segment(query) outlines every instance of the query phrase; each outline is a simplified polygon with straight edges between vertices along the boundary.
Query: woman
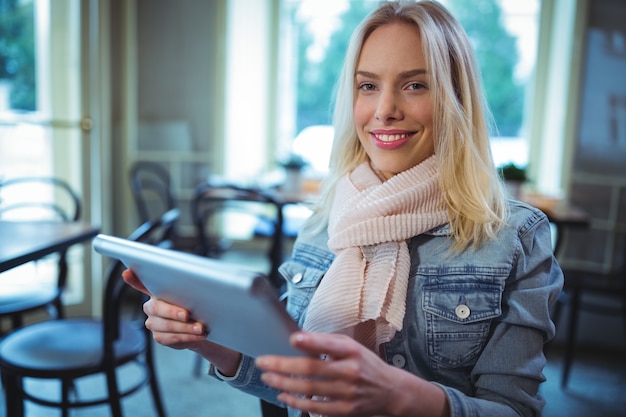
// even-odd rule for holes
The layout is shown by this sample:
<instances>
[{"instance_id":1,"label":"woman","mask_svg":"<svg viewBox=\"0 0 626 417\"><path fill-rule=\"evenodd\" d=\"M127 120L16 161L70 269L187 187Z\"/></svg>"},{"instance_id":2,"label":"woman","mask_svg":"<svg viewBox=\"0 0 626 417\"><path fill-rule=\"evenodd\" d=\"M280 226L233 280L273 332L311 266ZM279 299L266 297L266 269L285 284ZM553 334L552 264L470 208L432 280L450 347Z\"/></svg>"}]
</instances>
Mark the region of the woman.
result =
<instances>
[{"instance_id":1,"label":"woman","mask_svg":"<svg viewBox=\"0 0 626 417\"><path fill-rule=\"evenodd\" d=\"M507 200L490 155L488 131L477 67L466 35L454 18L438 3L426 2L385 2L358 26L349 48L339 86L334 121L336 134L329 173L318 208L298 238L291 259L280 267L289 287L288 310L304 330L293 336L292 344L310 356L297 358L266 356L254 360L204 340L206 328L188 321L188 312L154 299L145 304L146 324L159 342L172 347L193 349L212 363L209 373L244 391L289 407L290 416L309 415L356 416L539 416L544 403L538 392L545 360L542 345L555 335L548 311L562 287L562 274L552 254L549 224L541 212L519 202ZM144 289L128 270L124 277L134 288Z\"/></svg>"}]
</instances>

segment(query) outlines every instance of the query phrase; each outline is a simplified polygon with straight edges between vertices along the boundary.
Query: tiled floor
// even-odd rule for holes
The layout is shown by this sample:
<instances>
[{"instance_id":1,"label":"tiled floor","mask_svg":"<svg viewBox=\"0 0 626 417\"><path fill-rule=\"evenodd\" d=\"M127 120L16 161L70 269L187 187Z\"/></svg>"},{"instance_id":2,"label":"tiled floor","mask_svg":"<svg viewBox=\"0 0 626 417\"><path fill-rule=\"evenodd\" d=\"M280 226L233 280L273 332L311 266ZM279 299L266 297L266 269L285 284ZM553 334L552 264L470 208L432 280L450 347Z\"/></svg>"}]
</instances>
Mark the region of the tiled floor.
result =
<instances>
[{"instance_id":1,"label":"tiled floor","mask_svg":"<svg viewBox=\"0 0 626 417\"><path fill-rule=\"evenodd\" d=\"M566 390L560 388L561 355L558 349L552 347L548 352L549 363L545 371L548 381L542 385L541 392L548 402L542 417L626 417L626 355L622 352L599 352L595 354L587 352L579 352L571 375L571 381ZM199 378L192 377L196 357L189 351L177 351L157 346L156 353L164 403L169 417L192 416L236 417L261 417L259 402L254 398L230 388L226 385L204 375ZM124 400L123 406L127 416L138 417L155 417L154 409L148 389L143 389L138 393ZM107 407L95 407L87 409L73 411L69 416L76 417L103 417L111 415ZM60 413L37 406L29 405L27 417L46 417L59 416ZM102 380L92 379L81 387L81 394L86 395L101 388ZM42 383L32 387L39 389L46 389L55 392L49 383ZM123 375L133 375L134 369L127 369ZM0 417L6 417L2 408Z\"/></svg>"}]
</instances>

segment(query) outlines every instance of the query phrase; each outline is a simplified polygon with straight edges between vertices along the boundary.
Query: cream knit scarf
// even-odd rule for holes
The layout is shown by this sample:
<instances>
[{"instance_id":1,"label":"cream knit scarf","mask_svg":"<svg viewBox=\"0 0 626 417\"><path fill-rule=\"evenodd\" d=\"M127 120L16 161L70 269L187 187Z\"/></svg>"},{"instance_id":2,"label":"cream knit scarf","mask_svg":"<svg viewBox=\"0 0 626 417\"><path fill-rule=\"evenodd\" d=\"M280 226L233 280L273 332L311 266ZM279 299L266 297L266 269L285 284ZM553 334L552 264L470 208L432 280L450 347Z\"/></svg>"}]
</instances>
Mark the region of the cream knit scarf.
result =
<instances>
[{"instance_id":1,"label":"cream knit scarf","mask_svg":"<svg viewBox=\"0 0 626 417\"><path fill-rule=\"evenodd\" d=\"M308 308L303 328L309 331L347 334L377 353L380 345L391 340L396 331L402 330L408 284L410 261L407 240L446 222L447 218L445 206L438 182L438 175L434 156L382 183L367 162L360 165L351 173L338 181L328 227L329 237L328 246L337 255L312 298Z\"/></svg>"}]
</instances>

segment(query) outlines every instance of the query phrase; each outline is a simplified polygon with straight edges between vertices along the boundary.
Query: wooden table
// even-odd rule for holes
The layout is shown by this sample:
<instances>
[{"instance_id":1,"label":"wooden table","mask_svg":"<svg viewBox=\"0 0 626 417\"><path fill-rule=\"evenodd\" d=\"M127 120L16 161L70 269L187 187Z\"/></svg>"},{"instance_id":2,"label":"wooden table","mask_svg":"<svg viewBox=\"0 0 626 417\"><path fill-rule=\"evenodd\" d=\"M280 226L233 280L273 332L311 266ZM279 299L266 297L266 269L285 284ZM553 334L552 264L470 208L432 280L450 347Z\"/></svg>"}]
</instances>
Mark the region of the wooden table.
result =
<instances>
[{"instance_id":1,"label":"wooden table","mask_svg":"<svg viewBox=\"0 0 626 417\"><path fill-rule=\"evenodd\" d=\"M73 222L65 223L41 221L0 221L0 272L4 271L62 250L66 249L72 245L88 241L99 233L99 228L84 222Z\"/></svg>"},{"instance_id":2,"label":"wooden table","mask_svg":"<svg viewBox=\"0 0 626 417\"><path fill-rule=\"evenodd\" d=\"M565 201L546 197L539 194L529 194L520 196L520 200L537 208L544 212L549 220L556 228L556 235L554 253L558 254L563 240L562 238L566 229L571 227L584 228L590 226L590 215L580 208Z\"/></svg>"}]
</instances>

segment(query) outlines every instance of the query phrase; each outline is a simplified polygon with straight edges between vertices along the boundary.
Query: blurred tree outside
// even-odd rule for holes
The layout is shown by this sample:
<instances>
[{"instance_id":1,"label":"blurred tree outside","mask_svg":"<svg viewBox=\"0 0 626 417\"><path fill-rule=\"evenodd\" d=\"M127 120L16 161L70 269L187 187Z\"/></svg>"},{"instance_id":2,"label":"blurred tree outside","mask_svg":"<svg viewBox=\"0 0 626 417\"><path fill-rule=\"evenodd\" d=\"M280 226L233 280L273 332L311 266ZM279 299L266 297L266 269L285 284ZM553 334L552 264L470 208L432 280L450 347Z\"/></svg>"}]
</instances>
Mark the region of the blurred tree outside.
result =
<instances>
[{"instance_id":1,"label":"blurred tree outside","mask_svg":"<svg viewBox=\"0 0 626 417\"><path fill-rule=\"evenodd\" d=\"M447 0L448 8L462 24L471 40L481 71L486 97L498 129L497 136L518 136L522 123L524 107L524 89L515 79L514 75L515 67L519 59L519 53L517 47L517 38L508 33L503 24L502 11L497 0L474 0L470 2L463 0Z\"/></svg>"},{"instance_id":2,"label":"blurred tree outside","mask_svg":"<svg viewBox=\"0 0 626 417\"><path fill-rule=\"evenodd\" d=\"M519 56L516 45L516 38L508 33L502 22L502 11L497 0L447 0L446 4L464 27L473 44L482 75L484 88L488 103L498 129L495 136L518 136L523 119L524 89L515 79L514 72ZM298 29L297 114L296 128L298 133L307 126L322 124L331 124L332 114L333 96L351 34L363 17L375 7L377 0L348 0L346 10L339 16L340 24L331 35L325 54L321 60L309 60L308 51L315 38L304 21L296 25ZM297 3L293 4L291 12L294 20L297 13Z\"/></svg>"},{"instance_id":3,"label":"blurred tree outside","mask_svg":"<svg viewBox=\"0 0 626 417\"><path fill-rule=\"evenodd\" d=\"M297 104L297 117L296 128L298 133L307 126L332 123L332 109L335 87L340 74L350 37L358 24L377 4L377 0L349 0L347 9L339 16L339 25L331 35L324 55L320 61L314 61L307 58L308 52L313 43L314 35L310 33L306 24L297 25L299 33L298 65L297 89L298 93ZM293 12L297 14L297 6Z\"/></svg>"},{"instance_id":4,"label":"blurred tree outside","mask_svg":"<svg viewBox=\"0 0 626 417\"><path fill-rule=\"evenodd\" d=\"M0 80L4 80L10 84L9 107L14 110L31 111L36 110L35 59L34 22L34 10L32 1L16 0L0 0Z\"/></svg>"}]
</instances>

